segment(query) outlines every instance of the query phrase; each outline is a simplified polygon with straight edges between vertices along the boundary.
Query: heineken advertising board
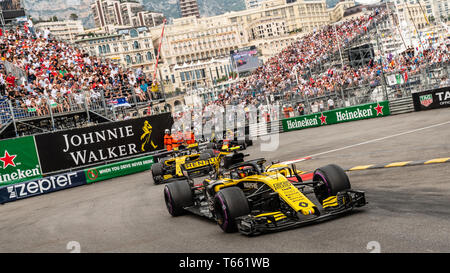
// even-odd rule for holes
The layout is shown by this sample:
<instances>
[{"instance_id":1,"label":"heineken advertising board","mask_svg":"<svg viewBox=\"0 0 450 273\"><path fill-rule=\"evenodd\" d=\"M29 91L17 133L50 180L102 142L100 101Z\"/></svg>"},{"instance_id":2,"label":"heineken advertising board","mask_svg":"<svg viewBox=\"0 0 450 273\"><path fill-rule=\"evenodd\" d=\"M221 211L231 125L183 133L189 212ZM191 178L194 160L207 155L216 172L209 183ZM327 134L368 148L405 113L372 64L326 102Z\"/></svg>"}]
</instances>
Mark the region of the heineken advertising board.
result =
<instances>
[{"instance_id":1,"label":"heineken advertising board","mask_svg":"<svg viewBox=\"0 0 450 273\"><path fill-rule=\"evenodd\" d=\"M32 136L3 140L0 141L0 186L8 185L22 182L42 177L42 174L36 150L35 142Z\"/></svg>"},{"instance_id":2,"label":"heineken advertising board","mask_svg":"<svg viewBox=\"0 0 450 273\"><path fill-rule=\"evenodd\" d=\"M282 120L283 129L285 132L304 129L351 121L381 117L390 115L389 101L383 101L378 103L373 103L355 106L334 110L327 111L320 113L285 119Z\"/></svg>"},{"instance_id":3,"label":"heineken advertising board","mask_svg":"<svg viewBox=\"0 0 450 273\"><path fill-rule=\"evenodd\" d=\"M145 171L150 169L154 162L153 156L148 156L135 159L128 160L106 165L88 169L85 170L86 181L88 184L97 182L113 178L127 175Z\"/></svg>"}]
</instances>

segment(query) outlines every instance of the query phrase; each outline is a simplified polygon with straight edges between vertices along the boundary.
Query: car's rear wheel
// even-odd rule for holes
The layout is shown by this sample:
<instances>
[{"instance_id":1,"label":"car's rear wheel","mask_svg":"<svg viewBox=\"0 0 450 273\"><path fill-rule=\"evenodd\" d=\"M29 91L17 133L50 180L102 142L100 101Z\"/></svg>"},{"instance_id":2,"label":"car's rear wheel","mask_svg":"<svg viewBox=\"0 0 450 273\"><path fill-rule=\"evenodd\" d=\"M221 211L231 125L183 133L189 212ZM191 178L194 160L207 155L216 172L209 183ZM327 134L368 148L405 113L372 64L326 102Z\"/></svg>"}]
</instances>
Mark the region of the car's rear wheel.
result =
<instances>
[{"instance_id":1,"label":"car's rear wheel","mask_svg":"<svg viewBox=\"0 0 450 273\"><path fill-rule=\"evenodd\" d=\"M248 201L245 195L241 189L237 187L230 187L221 190L217 193L214 199L214 206L216 221L223 231L229 233L237 231L237 225L236 218L241 216L248 215L250 212Z\"/></svg>"},{"instance_id":2,"label":"car's rear wheel","mask_svg":"<svg viewBox=\"0 0 450 273\"><path fill-rule=\"evenodd\" d=\"M178 181L167 184L164 189L164 195L166 206L169 212L173 216L179 216L185 214L185 207L193 206L193 196L191 188L188 181L182 180L184 181Z\"/></svg>"},{"instance_id":3,"label":"car's rear wheel","mask_svg":"<svg viewBox=\"0 0 450 273\"><path fill-rule=\"evenodd\" d=\"M322 204L325 199L331 196L335 196L338 192L346 190L351 188L350 182L348 177L344 170L340 167L333 164L331 164L315 170L313 177L313 181L319 181L320 183L314 187L314 192L318 201Z\"/></svg>"},{"instance_id":4,"label":"car's rear wheel","mask_svg":"<svg viewBox=\"0 0 450 273\"><path fill-rule=\"evenodd\" d=\"M154 163L151 168L152 176L153 176L153 180L155 184L160 184L162 180L163 172L163 163Z\"/></svg>"},{"instance_id":5,"label":"car's rear wheel","mask_svg":"<svg viewBox=\"0 0 450 273\"><path fill-rule=\"evenodd\" d=\"M247 144L245 140L238 140L237 144L238 142L238 146L239 145L244 149L248 148L247 147Z\"/></svg>"}]
</instances>

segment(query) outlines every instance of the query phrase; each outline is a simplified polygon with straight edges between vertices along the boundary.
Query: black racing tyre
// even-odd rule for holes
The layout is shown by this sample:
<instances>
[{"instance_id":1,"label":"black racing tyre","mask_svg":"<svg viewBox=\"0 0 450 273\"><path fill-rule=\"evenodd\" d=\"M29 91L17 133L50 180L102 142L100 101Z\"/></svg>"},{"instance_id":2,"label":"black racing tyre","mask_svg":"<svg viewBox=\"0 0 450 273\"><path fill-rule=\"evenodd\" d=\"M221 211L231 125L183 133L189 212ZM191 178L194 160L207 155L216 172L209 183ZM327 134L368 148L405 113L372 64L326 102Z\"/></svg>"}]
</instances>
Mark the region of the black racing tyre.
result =
<instances>
[{"instance_id":1,"label":"black racing tyre","mask_svg":"<svg viewBox=\"0 0 450 273\"><path fill-rule=\"evenodd\" d=\"M165 203L169 213L173 216L179 216L185 214L186 212L183 207L188 207L193 205L193 196L191 188L187 180L179 181L170 183L165 185L164 192Z\"/></svg>"},{"instance_id":2,"label":"black racing tyre","mask_svg":"<svg viewBox=\"0 0 450 273\"><path fill-rule=\"evenodd\" d=\"M238 145L239 145L243 147L243 149L246 149L247 148L247 144L245 140L239 140L237 141Z\"/></svg>"},{"instance_id":3,"label":"black racing tyre","mask_svg":"<svg viewBox=\"0 0 450 273\"><path fill-rule=\"evenodd\" d=\"M346 190L351 188L350 182L348 177L344 170L340 167L333 164L331 164L315 170L313 177L313 181L321 181L321 183L314 188L314 192L318 201L322 204L324 199L328 198L328 197L337 195L338 192Z\"/></svg>"},{"instance_id":4,"label":"black racing tyre","mask_svg":"<svg viewBox=\"0 0 450 273\"><path fill-rule=\"evenodd\" d=\"M252 139L248 139L244 142L246 142L247 147L249 147L253 145L253 140Z\"/></svg>"},{"instance_id":5,"label":"black racing tyre","mask_svg":"<svg viewBox=\"0 0 450 273\"><path fill-rule=\"evenodd\" d=\"M237 231L237 224L235 219L241 216L248 215L250 212L248 201L245 195L241 189L237 187L230 187L221 190L215 195L214 202L214 206L216 221L223 231L229 233Z\"/></svg>"},{"instance_id":6,"label":"black racing tyre","mask_svg":"<svg viewBox=\"0 0 450 273\"><path fill-rule=\"evenodd\" d=\"M163 171L163 163L155 163L151 166L151 170L153 178L155 184L159 184L162 179Z\"/></svg>"}]
</instances>

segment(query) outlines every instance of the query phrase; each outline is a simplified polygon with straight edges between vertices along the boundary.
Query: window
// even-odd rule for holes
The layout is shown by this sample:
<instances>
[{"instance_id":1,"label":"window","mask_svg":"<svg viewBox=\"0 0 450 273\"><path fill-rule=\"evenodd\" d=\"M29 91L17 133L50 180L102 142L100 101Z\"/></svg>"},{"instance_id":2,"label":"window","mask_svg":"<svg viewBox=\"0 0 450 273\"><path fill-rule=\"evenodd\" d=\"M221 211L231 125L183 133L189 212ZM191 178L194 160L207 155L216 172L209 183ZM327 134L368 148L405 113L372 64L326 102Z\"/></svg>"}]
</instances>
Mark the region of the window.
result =
<instances>
[{"instance_id":1,"label":"window","mask_svg":"<svg viewBox=\"0 0 450 273\"><path fill-rule=\"evenodd\" d=\"M131 29L133 30L130 30L130 35L132 38L137 37L138 37L138 33L135 29Z\"/></svg>"}]
</instances>

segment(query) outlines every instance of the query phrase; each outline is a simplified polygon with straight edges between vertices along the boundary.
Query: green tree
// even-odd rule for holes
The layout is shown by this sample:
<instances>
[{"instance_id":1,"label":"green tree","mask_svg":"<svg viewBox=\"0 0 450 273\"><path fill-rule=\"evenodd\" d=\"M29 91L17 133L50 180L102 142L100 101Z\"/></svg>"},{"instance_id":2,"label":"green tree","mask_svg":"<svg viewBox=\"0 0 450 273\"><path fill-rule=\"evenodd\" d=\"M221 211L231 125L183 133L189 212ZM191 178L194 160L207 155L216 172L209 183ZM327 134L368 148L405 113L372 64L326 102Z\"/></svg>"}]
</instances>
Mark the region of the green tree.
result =
<instances>
[{"instance_id":1,"label":"green tree","mask_svg":"<svg viewBox=\"0 0 450 273\"><path fill-rule=\"evenodd\" d=\"M71 15L70 13L69 19L72 20L78 20L78 18L79 18L77 14L73 13Z\"/></svg>"}]
</instances>

